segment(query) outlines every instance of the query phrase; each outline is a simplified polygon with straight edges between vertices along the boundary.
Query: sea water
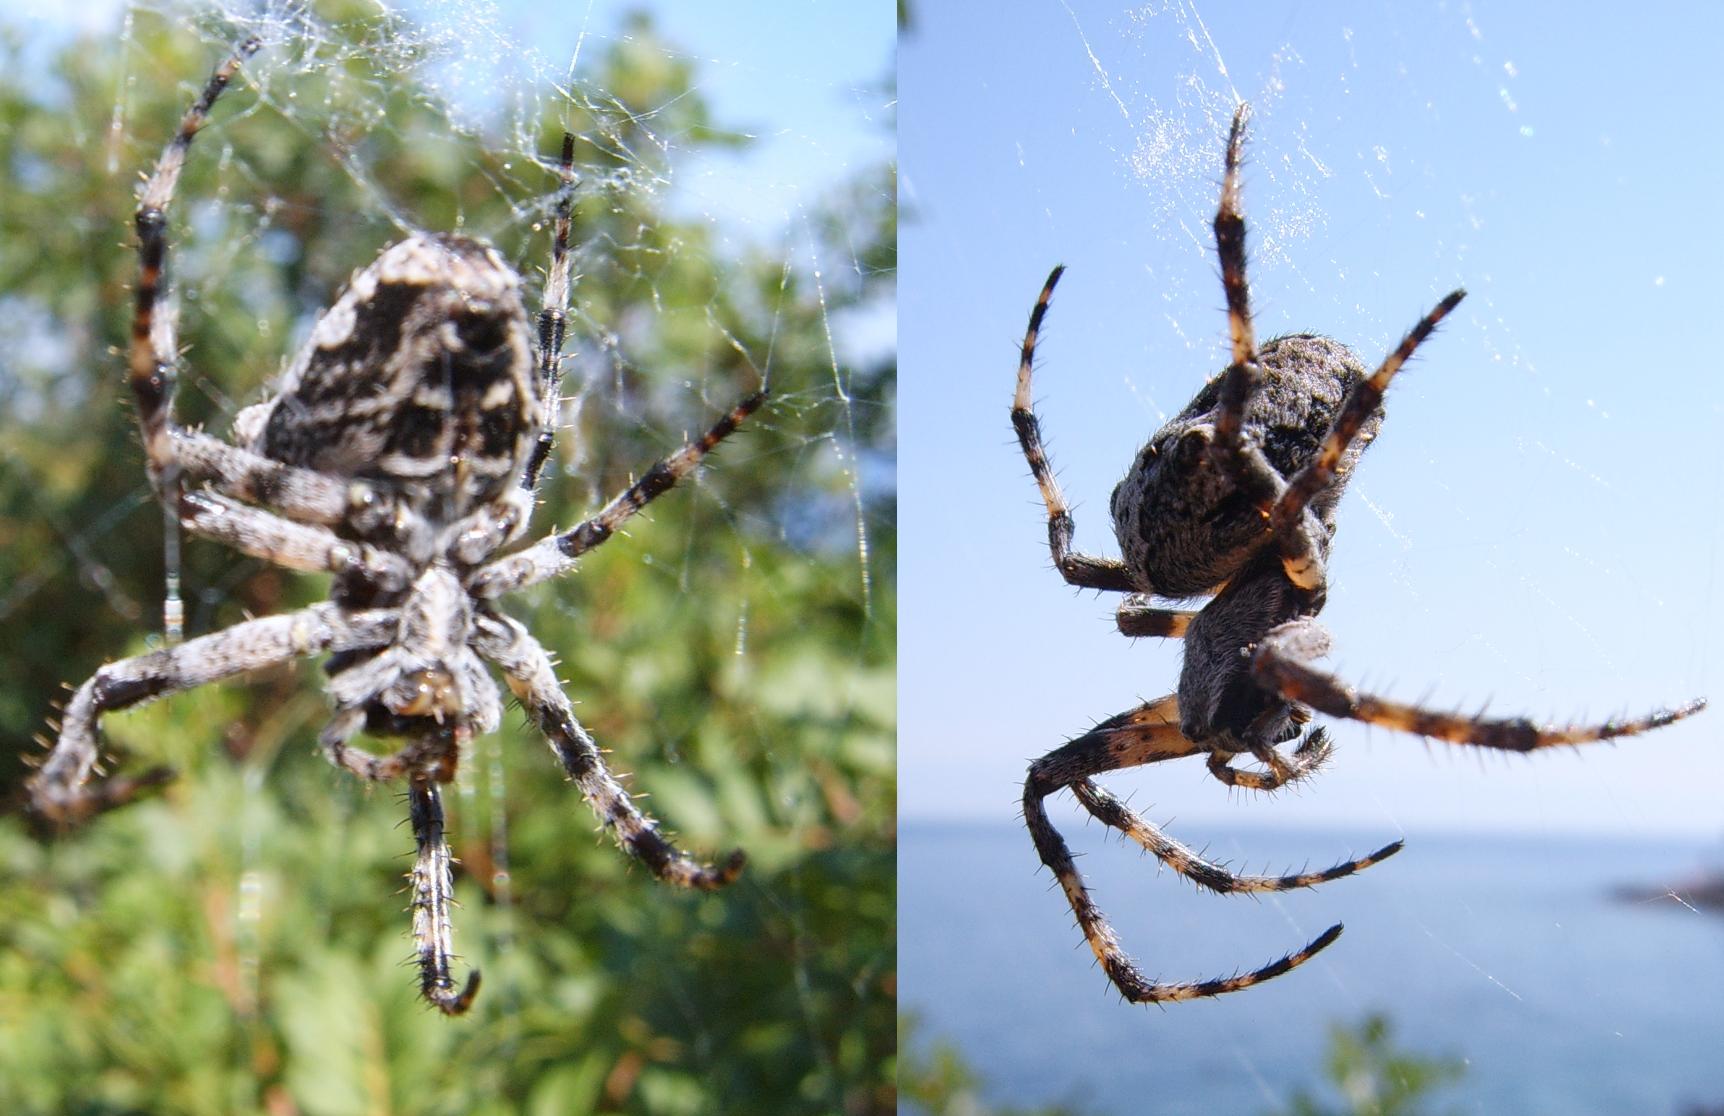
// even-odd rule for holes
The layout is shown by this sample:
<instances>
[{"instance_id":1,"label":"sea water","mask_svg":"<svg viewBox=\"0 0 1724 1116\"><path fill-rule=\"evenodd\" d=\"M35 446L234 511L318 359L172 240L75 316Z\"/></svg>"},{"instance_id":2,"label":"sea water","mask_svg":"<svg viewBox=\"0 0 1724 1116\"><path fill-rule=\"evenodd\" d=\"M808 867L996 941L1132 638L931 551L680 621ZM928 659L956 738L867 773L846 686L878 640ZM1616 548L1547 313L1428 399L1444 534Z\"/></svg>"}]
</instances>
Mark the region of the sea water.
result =
<instances>
[{"instance_id":1,"label":"sea water","mask_svg":"<svg viewBox=\"0 0 1724 1116\"><path fill-rule=\"evenodd\" d=\"M1089 1114L1282 1112L1300 1089L1342 1109L1322 1066L1332 1026L1353 1027L1375 1012L1389 1017L1398 1051L1463 1063L1461 1079L1429 1097L1430 1112L1677 1114L1724 1105L1724 912L1705 912L1660 889L1724 866L1719 842L1589 837L1409 834L1404 852L1364 873L1307 891L1254 898L1206 894L1090 825L1062 822L1096 898L1148 975L1168 981L1214 977L1265 964L1344 920L1340 941L1306 965L1260 986L1212 1000L1145 1006L1123 1004L1101 973L1021 825L904 824L900 849L900 965L902 1007L918 1020L918 1042L956 1045L994 1105L1070 1103ZM1364 854L1398 835L1275 830L1203 831L1175 825L1178 836L1241 869L1275 873Z\"/></svg>"}]
</instances>

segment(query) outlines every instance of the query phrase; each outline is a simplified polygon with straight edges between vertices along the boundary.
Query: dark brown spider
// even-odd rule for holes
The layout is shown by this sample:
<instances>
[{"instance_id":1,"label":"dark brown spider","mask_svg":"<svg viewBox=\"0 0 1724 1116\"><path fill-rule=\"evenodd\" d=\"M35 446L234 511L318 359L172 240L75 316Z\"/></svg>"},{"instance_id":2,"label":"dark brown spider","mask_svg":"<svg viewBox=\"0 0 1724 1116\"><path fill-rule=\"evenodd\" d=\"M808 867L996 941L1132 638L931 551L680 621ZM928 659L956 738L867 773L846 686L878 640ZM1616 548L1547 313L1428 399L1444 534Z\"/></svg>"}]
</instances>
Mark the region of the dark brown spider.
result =
<instances>
[{"instance_id":1,"label":"dark brown spider","mask_svg":"<svg viewBox=\"0 0 1724 1116\"><path fill-rule=\"evenodd\" d=\"M1272 877L1236 875L1168 838L1092 781L1100 773L1186 756L1204 755L1212 775L1228 785L1270 791L1312 775L1332 754L1326 732L1305 728L1317 711L1451 742L1519 752L1646 732L1700 711L1704 700L1637 719L1592 726L1544 727L1525 719L1484 720L1422 709L1361 693L1310 664L1329 650L1329 635L1315 620L1327 597L1325 569L1339 498L1362 452L1381 429L1383 393L1396 372L1464 296L1460 289L1446 296L1369 375L1347 347L1325 337L1299 333L1256 345L1250 313L1237 177L1249 106L1240 104L1231 124L1215 230L1232 347L1231 364L1148 441L1112 495L1111 508L1123 561L1072 552L1073 521L1048 461L1032 406L1031 380L1036 339L1063 267L1053 269L1032 312L1022 352L1011 418L1048 512L1049 540L1055 567L1072 586L1130 594L1117 610L1118 628L1126 635L1185 639L1178 691L1111 718L1032 764L1023 793L1024 816L1041 859L1055 874L1098 961L1121 993L1133 1002L1176 1001L1237 991L1289 971L1333 943L1343 930L1337 923L1304 947L1267 965L1229 978L1177 983L1152 982L1129 958L1088 892L1065 843L1048 819L1043 799L1068 786L1085 810L1200 886L1223 894L1305 888L1353 874L1400 851L1401 841L1317 873ZM1158 607L1150 598L1186 599L1206 595L1213 598L1198 611ZM1265 770L1236 770L1230 761L1243 754L1259 760ZM1289 754L1275 746L1299 740Z\"/></svg>"}]
</instances>

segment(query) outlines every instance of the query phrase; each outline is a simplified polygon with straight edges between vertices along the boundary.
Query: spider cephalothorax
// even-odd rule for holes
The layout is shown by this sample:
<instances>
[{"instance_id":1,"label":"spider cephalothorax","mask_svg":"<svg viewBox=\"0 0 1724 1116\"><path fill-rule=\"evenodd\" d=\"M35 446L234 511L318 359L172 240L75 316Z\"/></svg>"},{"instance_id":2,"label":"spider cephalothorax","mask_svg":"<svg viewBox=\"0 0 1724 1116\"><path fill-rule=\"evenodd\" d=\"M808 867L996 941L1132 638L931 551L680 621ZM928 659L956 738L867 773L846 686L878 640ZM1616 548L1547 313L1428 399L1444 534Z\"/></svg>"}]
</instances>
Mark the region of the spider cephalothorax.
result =
<instances>
[{"instance_id":1,"label":"spider cephalothorax","mask_svg":"<svg viewBox=\"0 0 1724 1116\"><path fill-rule=\"evenodd\" d=\"M451 872L439 787L453 778L466 743L499 724L502 700L489 668L499 668L579 790L625 848L665 881L698 889L722 887L741 871L740 851L718 866L701 865L668 843L606 768L599 748L575 718L545 649L495 605L502 595L556 577L684 475L766 400L763 388L744 399L712 426L577 526L498 556L524 534L554 435L565 311L569 290L574 138L564 135L552 259L534 336L517 275L488 244L464 236L416 234L390 247L354 277L316 324L270 399L239 414L232 444L174 423L170 410L177 352L170 316L157 314L166 254L166 210L193 138L242 62L259 47L253 39L216 71L143 187L136 218L141 262L128 366L153 483L185 529L286 568L334 574L331 601L291 614L258 619L102 668L68 701L58 739L27 786L38 814L67 823L128 801L170 776L163 770L93 781L100 750L98 719L108 711L307 655L324 653L334 714L319 739L330 761L370 780L404 779L419 853L413 871L413 927L424 996L447 1014L465 1012L479 987L477 971L460 990L452 977ZM390 755L373 755L352 744L360 733L401 742Z\"/></svg>"},{"instance_id":2,"label":"spider cephalothorax","mask_svg":"<svg viewBox=\"0 0 1724 1116\"><path fill-rule=\"evenodd\" d=\"M1123 561L1072 552L1073 521L1043 447L1030 393L1035 344L1062 268L1051 273L1034 308L1022 349L1012 419L1048 513L1050 547L1056 569L1074 586L1129 594L1116 613L1123 634L1185 639L1178 691L1115 716L1031 764L1023 795L1024 816L1041 859L1055 874L1098 961L1123 995L1137 1003L1182 1000L1243 989L1299 966L1341 935L1339 924L1272 964L1226 979L1165 983L1148 979L1123 951L1111 926L1092 901L1063 839L1049 821L1043 800L1066 786L1092 816L1127 836L1194 883L1220 893L1273 891L1314 885L1355 873L1399 851L1400 841L1321 872L1275 877L1237 875L1168 838L1092 781L1100 773L1186 756L1205 755L1211 774L1228 785L1270 791L1313 774L1332 754L1325 730L1308 727L1315 710L1453 742L1523 752L1644 732L1699 711L1703 700L1637 719L1594 726L1544 727L1524 719L1484 720L1427 710L1359 693L1310 664L1329 650L1329 636L1316 619L1326 600L1326 572L1338 501L1360 455L1382 426L1384 390L1398 370L1465 294L1453 291L1416 325L1371 374L1343 344L1305 333L1255 344L1245 275L1244 222L1238 208L1238 174L1247 108L1238 107L1228 139L1221 199L1214 224L1228 313L1232 363L1144 445L1110 504ZM1215 595L1198 611L1159 607L1153 598L1181 599ZM1263 769L1235 769L1237 756L1254 757ZM1289 753L1275 746L1298 740Z\"/></svg>"}]
</instances>

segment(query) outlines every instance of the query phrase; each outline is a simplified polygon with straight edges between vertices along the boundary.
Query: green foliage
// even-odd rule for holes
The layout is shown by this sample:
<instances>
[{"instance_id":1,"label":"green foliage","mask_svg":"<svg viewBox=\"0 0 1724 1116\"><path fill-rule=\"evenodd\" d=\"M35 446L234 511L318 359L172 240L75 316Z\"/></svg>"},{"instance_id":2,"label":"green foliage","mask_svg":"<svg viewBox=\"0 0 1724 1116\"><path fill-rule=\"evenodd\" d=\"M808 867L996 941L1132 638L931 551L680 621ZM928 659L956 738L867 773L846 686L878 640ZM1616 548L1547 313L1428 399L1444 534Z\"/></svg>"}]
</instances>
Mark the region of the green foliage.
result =
<instances>
[{"instance_id":1,"label":"green foliage","mask_svg":"<svg viewBox=\"0 0 1724 1116\"><path fill-rule=\"evenodd\" d=\"M458 127L416 77L418 43L372 9L330 7L316 35L273 41L221 104L188 165L170 222L184 364L179 417L224 430L236 407L256 399L309 317L406 225L488 235L532 282L549 253L545 218L555 177L534 160L566 126L580 135L575 298L566 386L581 397L560 442L536 525L570 524L768 374L774 400L702 473L566 578L507 603L555 653L583 720L685 848L750 853L743 879L717 895L676 893L625 861L518 715L477 746L447 797L458 871L457 946L485 978L472 1014L446 1021L416 999L400 889L412 844L394 788L369 788L323 763L313 743L328 710L305 663L107 717L108 740L132 769L168 762L182 775L164 794L61 836L40 835L16 812L0 819L0 1105L6 1113L871 1113L893 1109L895 603L889 359L853 368L828 348L832 320L890 297L895 231L889 167L864 173L795 232L817 254L855 262L815 279L781 250L721 253L711 227L662 213L663 136L687 153L741 143L703 105L692 64L637 19L587 71L595 76L501 138ZM232 31L196 32L141 13L127 36L78 42L45 60L0 35L0 618L13 633L0 692L0 778L13 795L55 696L106 661L146 649L162 593L161 514L147 489L117 358L129 321L131 172L149 165ZM324 585L188 539L185 572L192 634L320 599Z\"/></svg>"},{"instance_id":2,"label":"green foliage","mask_svg":"<svg viewBox=\"0 0 1724 1116\"><path fill-rule=\"evenodd\" d=\"M1294 1116L1414 1116L1427 1111L1430 1095L1465 1076L1465 1061L1450 1057L1431 1057L1396 1048L1392 1040L1392 1023L1385 1014L1371 1014L1355 1027L1331 1026L1329 1047L1325 1057L1325 1074L1343 1099L1344 1107L1330 1107L1303 1090L1294 1095L1288 1112Z\"/></svg>"},{"instance_id":3,"label":"green foliage","mask_svg":"<svg viewBox=\"0 0 1724 1116\"><path fill-rule=\"evenodd\" d=\"M983 1081L954 1045L944 1040L925 1040L920 1037L921 1021L913 1013L900 1016L899 1091L910 1112L927 1116L1079 1116L1084 1110L1080 1107L1061 1104L1030 1109L1014 1106L992 1107L982 1099Z\"/></svg>"},{"instance_id":4,"label":"green foliage","mask_svg":"<svg viewBox=\"0 0 1724 1116\"><path fill-rule=\"evenodd\" d=\"M1392 1024L1386 1016L1373 1013L1355 1027L1332 1025L1324 1065L1326 1077L1343 1099L1343 1107L1331 1107L1302 1088L1293 1094L1287 1116L1417 1116L1428 1111L1429 1096L1465 1076L1465 1062L1457 1058L1434 1058L1398 1049L1392 1041ZM1032 1109L990 1106L983 1098L985 1083L952 1043L920 1037L920 1020L908 1013L900 1017L899 1091L911 1112L929 1116L1076 1116L1086 1110L1081 1106L1064 1104Z\"/></svg>"}]
</instances>

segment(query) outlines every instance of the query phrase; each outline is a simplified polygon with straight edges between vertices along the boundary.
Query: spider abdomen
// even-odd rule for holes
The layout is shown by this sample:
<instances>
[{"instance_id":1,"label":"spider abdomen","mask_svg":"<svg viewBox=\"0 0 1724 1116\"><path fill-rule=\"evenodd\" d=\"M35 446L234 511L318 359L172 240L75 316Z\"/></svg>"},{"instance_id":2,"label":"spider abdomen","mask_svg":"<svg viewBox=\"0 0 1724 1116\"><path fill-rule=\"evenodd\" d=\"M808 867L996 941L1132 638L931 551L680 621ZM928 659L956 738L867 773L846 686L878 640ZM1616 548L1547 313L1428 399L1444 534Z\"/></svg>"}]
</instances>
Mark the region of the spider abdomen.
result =
<instances>
[{"instance_id":1,"label":"spider abdomen","mask_svg":"<svg viewBox=\"0 0 1724 1116\"><path fill-rule=\"evenodd\" d=\"M387 248L374 263L355 274L290 365L276 398L241 416L235 432L265 456L327 474L399 482L424 492L423 513L446 523L497 497L513 482L537 432L539 388L534 371L532 335L517 276L487 243L456 235L416 235Z\"/></svg>"},{"instance_id":2,"label":"spider abdomen","mask_svg":"<svg viewBox=\"0 0 1724 1116\"><path fill-rule=\"evenodd\" d=\"M1267 525L1260 511L1266 494L1242 490L1236 473L1218 463L1212 451L1223 376L1208 381L1182 412L1164 425L1143 447L1112 495L1111 508L1124 561L1141 591L1175 599L1211 593L1238 572L1245 559L1266 541ZM1246 402L1243 433L1285 482L1314 458L1349 392L1367 373L1349 348L1326 337L1299 333L1265 342L1258 353L1259 385ZM1360 454L1376 434L1383 416L1380 408L1371 415L1343 457L1332 481L1310 501L1309 509L1325 527L1332 527L1335 504Z\"/></svg>"},{"instance_id":3,"label":"spider abdomen","mask_svg":"<svg viewBox=\"0 0 1724 1116\"><path fill-rule=\"evenodd\" d=\"M1282 742L1297 736L1303 721L1294 717L1295 704L1253 680L1251 654L1263 634L1285 623L1317 616L1325 602L1324 592L1299 589L1284 575L1277 552L1263 549L1191 622L1186 634L1178 692L1182 734L1191 740L1231 752L1248 752L1257 747Z\"/></svg>"}]
</instances>

